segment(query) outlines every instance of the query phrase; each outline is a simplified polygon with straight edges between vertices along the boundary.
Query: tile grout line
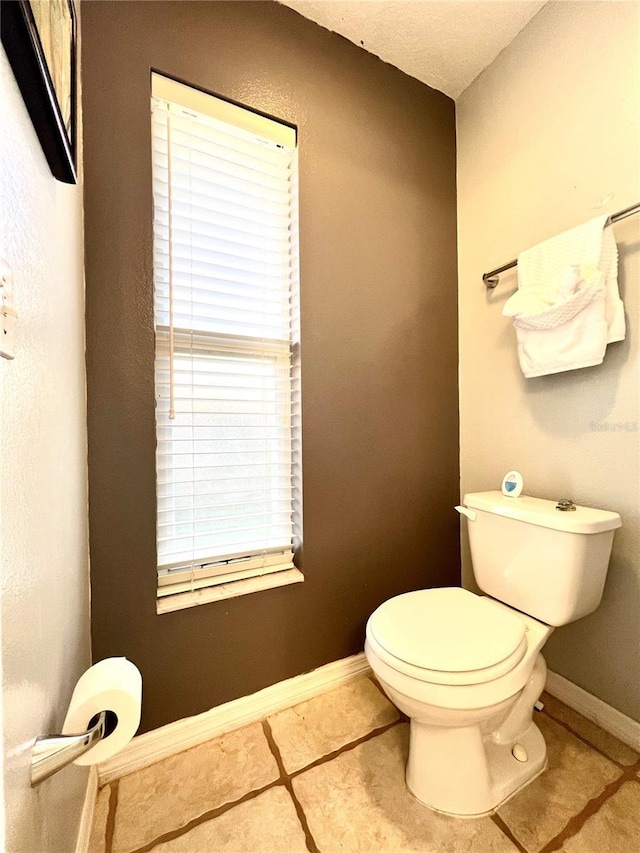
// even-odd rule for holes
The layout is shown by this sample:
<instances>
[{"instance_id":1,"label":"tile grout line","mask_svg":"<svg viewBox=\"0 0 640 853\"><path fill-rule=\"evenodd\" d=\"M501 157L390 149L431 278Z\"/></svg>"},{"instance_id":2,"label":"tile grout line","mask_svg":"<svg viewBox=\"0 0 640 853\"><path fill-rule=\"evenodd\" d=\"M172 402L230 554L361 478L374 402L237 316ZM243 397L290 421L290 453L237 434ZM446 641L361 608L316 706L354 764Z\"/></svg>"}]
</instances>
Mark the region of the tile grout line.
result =
<instances>
[{"instance_id":1,"label":"tile grout line","mask_svg":"<svg viewBox=\"0 0 640 853\"><path fill-rule=\"evenodd\" d=\"M270 789L281 786L289 793L305 836L305 841L309 853L319 853L302 806L293 789L293 779L306 772L331 761L339 756L376 737L405 721L403 714L393 722L381 726L296 770L287 772L267 718L261 721L262 728L279 771L279 778L261 788L248 792L240 798L217 807L208 811L179 828L163 834L141 847L134 849L129 853L148 853L156 846L184 835L197 826L218 817L233 808L257 797ZM619 777L606 785L600 794L588 801L578 813L569 818L564 827L540 849L538 853L558 853L565 841L579 833L588 820L595 815L620 789L628 781L640 782L636 774L640 769L640 758L633 765L625 765L613 758L572 727L570 723L556 717L545 706L543 713L591 749L609 761L622 771ZM118 779L110 783L109 809L105 826L105 853L112 853L118 800ZM492 821L517 849L521 853L527 853L526 849L496 811L489 816ZM372 673L366 676L384 697L388 698Z\"/></svg>"},{"instance_id":2,"label":"tile grout line","mask_svg":"<svg viewBox=\"0 0 640 853\"><path fill-rule=\"evenodd\" d=\"M286 783L293 781L283 769L281 777L258 789L248 792L240 798L217 807L206 812L181 827L161 835L139 848L135 848L127 853L149 853L159 844L168 842L180 837L200 825L216 818L236 807L252 800L269 790L281 786L286 788L294 801L294 805L299 801ZM112 787L106 833L106 844L105 853L112 853L113 827L109 830L109 825L114 823L117 804L117 791L114 799L114 788L118 780L108 784ZM494 813L490 818L522 853L528 853L498 814ZM340 750L323 757L315 762L295 772L295 776L300 775L307 770L328 762L332 756L346 752L352 744L348 744ZM553 853L556 847L549 847L559 840L563 841L568 825L543 848L538 853ZM384 731L378 730L354 743L356 745L371 739ZM635 766L628 768L630 780L640 783L640 779L636 778L631 772L637 770ZM387 726L385 731L398 724L401 720ZM581 827L580 825L571 833L567 837L577 833ZM320 853L314 842L314 850L310 853ZM617 792L612 790L608 796L612 796ZM614 782L627 780L621 777ZM588 814L586 819L592 815Z\"/></svg>"},{"instance_id":3,"label":"tile grout line","mask_svg":"<svg viewBox=\"0 0 640 853\"><path fill-rule=\"evenodd\" d=\"M583 735L579 733L568 723L556 717L549 712L545 708L542 713L576 737L580 741L614 764L618 767L624 770L631 766L635 766L635 762L633 765L626 765L613 758L597 746L590 741ZM618 740L614 735L610 735L613 739ZM597 728L601 727L594 723ZM628 748L635 752L630 746Z\"/></svg>"},{"instance_id":4,"label":"tile grout line","mask_svg":"<svg viewBox=\"0 0 640 853\"><path fill-rule=\"evenodd\" d=\"M628 781L637 781L636 773L640 768L640 760L634 764L625 768L619 777L606 785L598 796L591 798L580 811L569 819L561 831L545 845L540 849L539 853L555 853L561 849L565 841L578 834L590 818L596 815L601 809L620 789Z\"/></svg>"},{"instance_id":5,"label":"tile grout line","mask_svg":"<svg viewBox=\"0 0 640 853\"><path fill-rule=\"evenodd\" d=\"M382 734L402 722L402 718L375 729L289 774L286 770L269 724L266 718L261 722L264 733L280 774L279 778L261 788L247 793L241 798L210 810L182 827L157 837L142 847L134 849L131 853L148 853L157 845L180 837L199 825L215 818L235 807L253 799L270 789L280 786L285 787L291 797L305 835L307 849L312 853L319 853L302 807L293 789L292 779L329 761ZM608 784L598 796L591 799L580 812L570 818L564 828L541 848L540 853L556 853L567 839L577 834L591 817L598 813L605 803L618 792L627 781L640 782L636 774L640 767L640 759L632 765L624 765L604 753L564 721L556 718L545 709L543 713L589 747L617 766L622 772L619 778ZM110 783L109 809L105 829L105 853L112 853L116 811L118 803L118 779ZM489 817L505 836L523 853L528 853L497 812Z\"/></svg>"},{"instance_id":6,"label":"tile grout line","mask_svg":"<svg viewBox=\"0 0 640 853\"><path fill-rule=\"evenodd\" d=\"M598 813L604 804L613 797L626 781L640 781L635 774L640 768L640 759L631 765L625 765L609 756L574 729L569 723L557 718L545 708L542 713L559 725L581 742L613 764L622 771L619 777L606 785L600 794L588 801L578 813L571 816L563 828L540 849L539 853L558 853L565 841L577 834L591 817ZM528 853L496 811L491 818L516 845L521 852Z\"/></svg>"},{"instance_id":7,"label":"tile grout line","mask_svg":"<svg viewBox=\"0 0 640 853\"><path fill-rule=\"evenodd\" d=\"M597 797L591 799L578 814L571 816L561 831L543 846L538 853L553 853L560 850L563 842L580 831L589 818L598 813L602 807L622 786L627 781L640 781L636 775L636 768L640 768L640 760L631 765L625 765L605 752L581 733L575 730L571 724L557 717L545 706L542 712L550 719L559 725L581 742L612 763L622 771L621 776L609 783ZM490 816L492 820L518 849L522 853L527 853L526 849L517 838L505 822L496 811ZM616 741L615 736L611 735Z\"/></svg>"},{"instance_id":8,"label":"tile grout line","mask_svg":"<svg viewBox=\"0 0 640 853\"><path fill-rule=\"evenodd\" d=\"M393 704L385 692L374 673L372 672L366 676L374 685L379 691L387 702ZM410 722L409 717L403 712L396 708L399 715L401 721L406 722Z\"/></svg>"},{"instance_id":9,"label":"tile grout line","mask_svg":"<svg viewBox=\"0 0 640 853\"><path fill-rule=\"evenodd\" d=\"M489 816L492 821L499 829L512 843L520 853L529 853L526 849L513 833L512 831L506 823L497 812L495 812Z\"/></svg>"},{"instance_id":10,"label":"tile grout line","mask_svg":"<svg viewBox=\"0 0 640 853\"><path fill-rule=\"evenodd\" d=\"M384 697L388 701L389 701L381 685L373 672L370 673L365 677L375 686Z\"/></svg>"},{"instance_id":11,"label":"tile grout line","mask_svg":"<svg viewBox=\"0 0 640 853\"><path fill-rule=\"evenodd\" d=\"M294 790L291 777L287 772L278 746L275 740L268 720L265 718L262 722L262 728L272 753L280 771L280 777L292 800L297 815L305 837L305 842L309 853L320 853L319 849L311 832L306 815L300 802Z\"/></svg>"},{"instance_id":12,"label":"tile grout line","mask_svg":"<svg viewBox=\"0 0 640 853\"><path fill-rule=\"evenodd\" d=\"M363 736L342 746L335 750L324 755L303 767L291 772L290 777L292 779L308 771L324 764L353 749L362 744L371 740L403 722L402 717L396 720L375 729Z\"/></svg>"},{"instance_id":13,"label":"tile grout line","mask_svg":"<svg viewBox=\"0 0 640 853\"><path fill-rule=\"evenodd\" d=\"M281 781L288 777L288 774L284 765L280 751L275 741L272 730L267 718L261 719L261 726L271 752L273 757L276 762L280 776L279 777Z\"/></svg>"},{"instance_id":14,"label":"tile grout line","mask_svg":"<svg viewBox=\"0 0 640 853\"><path fill-rule=\"evenodd\" d=\"M302 826L310 853L320 853L312 836L303 810L292 787L292 778L306 771L331 760L341 754L383 733L403 721L399 719L391 723L373 730L366 735L349 743L290 774L286 770L269 724L266 718L261 721L264 733L280 774L274 781L260 788L248 792L236 800L225 803L200 815L184 825L161 835L140 847L133 849L127 853L149 853L157 845L180 837L201 824L218 817L235 807L256 798L263 793L281 785L286 788L292 799ZM112 853L110 845L104 853ZM116 787L118 780L115 780L111 785ZM115 805L113 810L115 822Z\"/></svg>"},{"instance_id":15,"label":"tile grout line","mask_svg":"<svg viewBox=\"0 0 640 853\"><path fill-rule=\"evenodd\" d=\"M198 826L216 818L236 807L256 798L267 791L282 785L282 780L279 778L262 787L248 792L236 800L228 802L207 811L182 826L164 833L148 842L141 847L135 848L127 853L148 853L159 844L174 840L186 834Z\"/></svg>"},{"instance_id":16,"label":"tile grout line","mask_svg":"<svg viewBox=\"0 0 640 853\"><path fill-rule=\"evenodd\" d=\"M640 759L630 765L625 765L613 758L572 727L570 723L556 717L545 706L543 713L591 749L609 761L622 771L620 776L604 787L603 791L597 796L588 801L581 811L571 817L560 831L542 847L539 853L556 853L567 839L577 834L591 817L598 813L607 801L614 796L626 781L640 781L635 773L640 769ZM526 849L513 833L506 823L496 811L490 816L493 821L516 846L521 853L527 853Z\"/></svg>"},{"instance_id":17,"label":"tile grout line","mask_svg":"<svg viewBox=\"0 0 640 853\"><path fill-rule=\"evenodd\" d=\"M109 806L106 824L105 825L105 853L112 853L113 841L115 829L115 821L118 802L119 786L119 780L114 780L110 785Z\"/></svg>"}]
</instances>

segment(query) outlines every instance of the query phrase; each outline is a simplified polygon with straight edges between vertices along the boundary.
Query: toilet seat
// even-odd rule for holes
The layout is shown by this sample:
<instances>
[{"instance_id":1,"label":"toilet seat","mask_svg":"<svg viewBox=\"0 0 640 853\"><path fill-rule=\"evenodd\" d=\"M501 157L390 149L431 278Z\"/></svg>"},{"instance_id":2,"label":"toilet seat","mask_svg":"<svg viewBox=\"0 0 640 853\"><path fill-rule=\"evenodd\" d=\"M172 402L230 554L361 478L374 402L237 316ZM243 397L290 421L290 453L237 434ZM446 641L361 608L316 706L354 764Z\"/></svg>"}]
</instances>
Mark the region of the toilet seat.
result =
<instances>
[{"instance_id":1,"label":"toilet seat","mask_svg":"<svg viewBox=\"0 0 640 853\"><path fill-rule=\"evenodd\" d=\"M424 682L445 685L468 685L488 682L509 672L522 660L527 648L524 621L515 613L486 598L460 588L441 588L406 593L384 602L372 615L367 624L367 639L379 658L396 670Z\"/></svg>"}]
</instances>

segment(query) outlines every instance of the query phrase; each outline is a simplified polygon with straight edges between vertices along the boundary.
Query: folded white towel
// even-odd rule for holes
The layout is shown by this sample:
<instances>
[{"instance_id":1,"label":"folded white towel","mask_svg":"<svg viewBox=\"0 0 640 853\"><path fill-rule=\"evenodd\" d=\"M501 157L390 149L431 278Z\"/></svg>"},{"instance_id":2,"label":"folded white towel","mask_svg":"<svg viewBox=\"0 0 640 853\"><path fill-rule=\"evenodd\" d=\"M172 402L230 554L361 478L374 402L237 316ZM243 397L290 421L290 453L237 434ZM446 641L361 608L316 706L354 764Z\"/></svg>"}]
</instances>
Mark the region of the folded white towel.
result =
<instances>
[{"instance_id":1,"label":"folded white towel","mask_svg":"<svg viewBox=\"0 0 640 853\"><path fill-rule=\"evenodd\" d=\"M592 265L602 272L607 293L606 304L606 314L608 329L607 343L623 340L625 336L624 308L618 292L618 252L608 214L604 214L581 225L553 237L521 253L518 258L518 290L546 291L553 301L560 288L566 268L575 265Z\"/></svg>"},{"instance_id":2,"label":"folded white towel","mask_svg":"<svg viewBox=\"0 0 640 853\"><path fill-rule=\"evenodd\" d=\"M505 304L503 314L514 318L520 364L525 376L531 377L594 365L602 361L607 343L623 340L625 336L624 306L619 296L617 278L617 248L607 214L554 237L522 253L518 259L518 290Z\"/></svg>"},{"instance_id":3,"label":"folded white towel","mask_svg":"<svg viewBox=\"0 0 640 853\"><path fill-rule=\"evenodd\" d=\"M524 375L529 378L597 365L603 361L607 343L607 324L605 316L605 304L606 294L603 286L586 286L579 289L570 298L551 308L536 314L522 315L514 319L517 341L519 362Z\"/></svg>"},{"instance_id":4,"label":"folded white towel","mask_svg":"<svg viewBox=\"0 0 640 853\"><path fill-rule=\"evenodd\" d=\"M507 301L503 309L503 315L515 318L527 317L528 319L544 315L544 321L529 327L542 328L554 328L571 319L591 298L587 294L594 288L604 288L603 275L594 265L586 264L584 265L572 265L565 270L559 284L554 281L552 285L526 288L520 287ZM519 324L514 318L514 326Z\"/></svg>"}]
</instances>

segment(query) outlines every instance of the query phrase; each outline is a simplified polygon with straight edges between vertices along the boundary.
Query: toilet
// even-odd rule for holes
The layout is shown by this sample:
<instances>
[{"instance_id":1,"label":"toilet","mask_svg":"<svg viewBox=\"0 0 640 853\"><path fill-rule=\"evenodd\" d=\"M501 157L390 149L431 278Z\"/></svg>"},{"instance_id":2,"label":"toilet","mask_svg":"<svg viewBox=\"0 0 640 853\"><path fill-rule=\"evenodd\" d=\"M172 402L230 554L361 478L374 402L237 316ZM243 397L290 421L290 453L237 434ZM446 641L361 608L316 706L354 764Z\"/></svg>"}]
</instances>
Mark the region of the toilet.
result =
<instances>
[{"instance_id":1,"label":"toilet","mask_svg":"<svg viewBox=\"0 0 640 853\"><path fill-rule=\"evenodd\" d=\"M410 718L410 743L406 774L407 787L420 802L437 811L460 817L474 817L492 812L546 768L546 744L533 719L534 707L546 683L546 664L540 651L555 627L568 624L596 610L601 600L615 531L622 523L617 513L525 496L514 498L495 491L466 494L458 511L467 517L471 557L476 581L484 596L459 588L436 588L405 593L383 603L367 620L365 651L367 660L389 699Z\"/></svg>"}]
</instances>

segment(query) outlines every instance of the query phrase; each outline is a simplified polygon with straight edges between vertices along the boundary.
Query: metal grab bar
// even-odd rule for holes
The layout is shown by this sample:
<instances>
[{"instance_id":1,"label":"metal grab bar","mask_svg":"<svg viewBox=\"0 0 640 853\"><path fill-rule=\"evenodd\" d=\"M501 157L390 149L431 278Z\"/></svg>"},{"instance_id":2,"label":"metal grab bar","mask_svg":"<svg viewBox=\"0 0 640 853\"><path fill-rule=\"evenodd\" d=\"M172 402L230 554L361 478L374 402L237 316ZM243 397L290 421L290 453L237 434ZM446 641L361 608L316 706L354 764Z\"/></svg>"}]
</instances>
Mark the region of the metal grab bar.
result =
<instances>
[{"instance_id":1,"label":"metal grab bar","mask_svg":"<svg viewBox=\"0 0 640 853\"><path fill-rule=\"evenodd\" d=\"M499 274L507 270L517 266L517 258L497 268L483 274L482 278L483 282L488 289L493 289L499 284ZM615 223L636 213L640 212L640 203L629 207L610 216L610 222Z\"/></svg>"},{"instance_id":2,"label":"metal grab bar","mask_svg":"<svg viewBox=\"0 0 640 853\"><path fill-rule=\"evenodd\" d=\"M31 787L35 786L82 755L114 730L111 726L107 732L107 711L102 711L98 716L97 722L84 733L67 735L50 735L37 738L33 748L31 759Z\"/></svg>"}]
</instances>

